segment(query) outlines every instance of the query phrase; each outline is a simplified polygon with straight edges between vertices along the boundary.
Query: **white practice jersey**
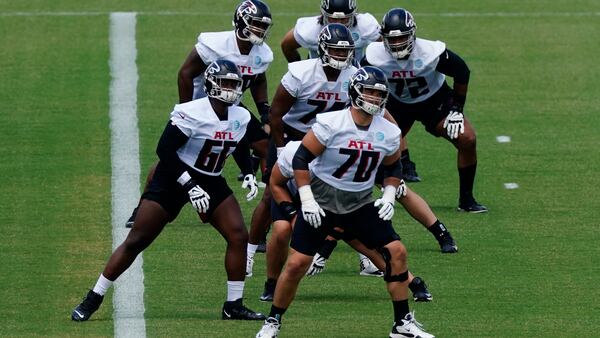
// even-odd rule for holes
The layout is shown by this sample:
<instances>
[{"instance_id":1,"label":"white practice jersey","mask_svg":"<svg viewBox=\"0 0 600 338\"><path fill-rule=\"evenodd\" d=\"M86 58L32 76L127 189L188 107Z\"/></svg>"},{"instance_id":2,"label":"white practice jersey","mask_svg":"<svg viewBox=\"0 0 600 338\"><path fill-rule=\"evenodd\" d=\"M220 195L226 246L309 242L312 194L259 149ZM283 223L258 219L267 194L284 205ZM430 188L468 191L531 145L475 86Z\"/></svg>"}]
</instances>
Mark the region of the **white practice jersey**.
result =
<instances>
[{"instance_id":1,"label":"white practice jersey","mask_svg":"<svg viewBox=\"0 0 600 338\"><path fill-rule=\"evenodd\" d=\"M373 188L377 169L385 157L391 155L399 149L401 132L399 128L381 116L374 116L372 122L367 130L358 129L352 118L350 108L340 111L330 112L317 116L317 121L312 127L313 132L320 143L326 147L325 151L315 159L312 169L314 175L326 183L339 190L354 192L364 191Z\"/></svg>"},{"instance_id":2,"label":"white practice jersey","mask_svg":"<svg viewBox=\"0 0 600 338\"><path fill-rule=\"evenodd\" d=\"M251 84L257 75L265 72L273 60L273 54L269 46L265 43L258 45L254 45L248 55L241 54L236 40L235 31L225 31L223 32L217 32L201 33L198 37L198 41L195 46L196 51L205 64L209 64L214 61L220 59L226 59L236 64L243 77L243 90L245 91ZM194 99L206 96L204 92L204 76L199 76L194 79Z\"/></svg>"},{"instance_id":3,"label":"white practice jersey","mask_svg":"<svg viewBox=\"0 0 600 338\"><path fill-rule=\"evenodd\" d=\"M380 36L380 27L374 16L368 13L358 13L355 19L357 23L355 26L349 27L355 44L355 60L360 61L364 54L364 50L370 43L378 40ZM298 19L294 28L293 34L295 39L299 45L309 50L309 58L318 58L317 46L318 48L318 35L324 26L318 23L320 15L319 16L303 17Z\"/></svg>"},{"instance_id":4,"label":"white practice jersey","mask_svg":"<svg viewBox=\"0 0 600 338\"><path fill-rule=\"evenodd\" d=\"M280 171L283 176L289 179L293 179L294 175L292 163L296 152L300 145L302 141L292 141L287 143L277 159L277 163Z\"/></svg>"},{"instance_id":5,"label":"white practice jersey","mask_svg":"<svg viewBox=\"0 0 600 338\"><path fill-rule=\"evenodd\" d=\"M297 99L289 111L283 116L283 120L286 124L295 129L304 133L308 132L317 115L324 112L336 110L341 110L349 104L348 88L349 78L358 70L353 65L348 68L341 71L336 81L328 81L321 62L319 59L309 59L288 64L288 71L282 78L281 83L288 93Z\"/></svg>"},{"instance_id":6,"label":"white practice jersey","mask_svg":"<svg viewBox=\"0 0 600 338\"><path fill-rule=\"evenodd\" d=\"M446 49L445 43L438 41L433 41L416 38L414 49L407 60L398 60L391 55L385 47L383 42L377 42L368 46L366 52L366 60L369 64L377 67L383 70L387 77L390 84L390 93L398 100L403 103L410 104L424 101L438 91L442 86L445 81L445 75L437 71L436 68L439 61L439 57Z\"/></svg>"},{"instance_id":7,"label":"white practice jersey","mask_svg":"<svg viewBox=\"0 0 600 338\"><path fill-rule=\"evenodd\" d=\"M226 159L235 149L238 143L244 135L250 119L250 111L238 106L229 106L227 120L220 120L212 108L208 98L203 98L175 105L170 118L172 124L178 127L183 133L189 137L187 143L177 150L177 154L183 162L198 172L206 175L217 176L221 174Z\"/></svg>"}]
</instances>

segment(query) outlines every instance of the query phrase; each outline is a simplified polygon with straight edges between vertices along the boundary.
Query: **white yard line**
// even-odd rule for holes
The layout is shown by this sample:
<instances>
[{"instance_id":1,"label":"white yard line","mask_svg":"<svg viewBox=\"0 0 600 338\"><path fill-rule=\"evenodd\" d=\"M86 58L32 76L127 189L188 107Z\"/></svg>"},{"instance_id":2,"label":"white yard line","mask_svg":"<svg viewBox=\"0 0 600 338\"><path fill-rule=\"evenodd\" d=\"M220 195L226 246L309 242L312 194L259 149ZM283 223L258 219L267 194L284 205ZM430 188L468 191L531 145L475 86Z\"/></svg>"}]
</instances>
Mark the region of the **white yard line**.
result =
<instances>
[{"instance_id":1,"label":"white yard line","mask_svg":"<svg viewBox=\"0 0 600 338\"><path fill-rule=\"evenodd\" d=\"M137 114L137 89L138 75L136 63L137 50L135 37L136 13L116 13L110 13L110 32L109 36L110 52L110 114L112 181L112 222L113 250L124 241L129 231L124 225L138 201L140 190L139 137ZM142 268L143 260L141 253L128 270L117 279L113 296L115 337L146 337L146 331L144 315L144 277Z\"/></svg>"},{"instance_id":2,"label":"white yard line","mask_svg":"<svg viewBox=\"0 0 600 338\"><path fill-rule=\"evenodd\" d=\"M600 12L453 12L431 13L422 13L416 12L413 14L417 17L591 17L600 16ZM51 12L42 11L38 12L8 12L0 13L0 17L35 16L93 16L110 15L110 12L92 11L69 12L65 11ZM137 15L154 16L220 16L231 17L233 14L233 10L230 12L205 12L183 11L143 11L137 12ZM275 19L279 16L286 17L301 17L318 15L318 11L304 13L296 12L273 12ZM385 13L370 13L378 18L382 17Z\"/></svg>"}]
</instances>

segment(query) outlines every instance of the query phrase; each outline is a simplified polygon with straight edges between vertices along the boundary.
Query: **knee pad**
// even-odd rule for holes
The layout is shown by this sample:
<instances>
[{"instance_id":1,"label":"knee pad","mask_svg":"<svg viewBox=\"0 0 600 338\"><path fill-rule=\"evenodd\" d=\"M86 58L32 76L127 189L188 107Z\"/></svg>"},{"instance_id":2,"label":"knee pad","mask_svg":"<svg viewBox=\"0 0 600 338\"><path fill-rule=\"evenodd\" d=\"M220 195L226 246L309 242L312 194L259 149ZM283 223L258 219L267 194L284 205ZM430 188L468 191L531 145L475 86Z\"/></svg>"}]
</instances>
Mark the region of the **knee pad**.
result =
<instances>
[{"instance_id":1,"label":"knee pad","mask_svg":"<svg viewBox=\"0 0 600 338\"><path fill-rule=\"evenodd\" d=\"M400 274L392 275L391 270L391 254L387 248L383 247L376 250L383 256L386 266L384 273L384 281L388 282L403 282L408 280L408 270Z\"/></svg>"}]
</instances>

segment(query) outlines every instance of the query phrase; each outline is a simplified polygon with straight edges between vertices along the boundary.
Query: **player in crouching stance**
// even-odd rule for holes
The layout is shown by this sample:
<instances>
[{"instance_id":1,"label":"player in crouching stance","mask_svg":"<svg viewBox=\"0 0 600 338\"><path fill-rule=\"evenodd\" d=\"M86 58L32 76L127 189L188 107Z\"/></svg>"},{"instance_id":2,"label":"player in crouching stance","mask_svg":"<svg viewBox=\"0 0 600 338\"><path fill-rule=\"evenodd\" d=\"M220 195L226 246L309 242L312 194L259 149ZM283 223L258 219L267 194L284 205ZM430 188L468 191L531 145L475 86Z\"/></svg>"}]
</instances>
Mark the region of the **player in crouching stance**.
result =
<instances>
[{"instance_id":1,"label":"player in crouching stance","mask_svg":"<svg viewBox=\"0 0 600 338\"><path fill-rule=\"evenodd\" d=\"M339 227L353 235L368 247L376 249L382 254L386 264L384 279L394 307L394 323L389 337L406 337L407 333L417 337L429 338L434 336L425 332L409 311L408 298L408 270L406 250L394 230L390 221L393 215L396 192L401 181L400 146L400 129L381 116L388 96L388 84L384 73L376 67L365 67L356 72L350 79L349 89L352 105L349 109L317 115L317 121L303 139L293 159L294 174L300 195L302 217L298 217L292 235L290 254L286 267L279 279L269 317L255 337L276 337L279 331L282 317L294 298L297 288L321 242L334 227ZM379 165L384 165L384 196L373 202L372 194L376 170ZM315 177L311 180L308 164L313 161L312 168Z\"/></svg>"},{"instance_id":2,"label":"player in crouching stance","mask_svg":"<svg viewBox=\"0 0 600 338\"><path fill-rule=\"evenodd\" d=\"M246 109L232 105L241 97L242 76L235 64L229 61L218 60L211 63L205 72L205 87L208 97L177 105L158 143L157 152L160 160L148 189L144 194L133 226L126 239L112 254L95 286L72 312L72 320L85 322L99 307L107 290L120 275L128 269L138 255L155 240L166 224L174 220L183 206L189 201L197 211L202 220L211 224L227 241L225 264L227 275L227 299L222 310L222 319L263 320L264 316L245 307L242 303L245 273L246 249L248 235L239 205L221 174L226 158L231 154L246 159L243 169L246 174L252 173L248 147L237 147L250 121L250 114ZM259 190L254 178L247 198L255 198Z\"/></svg>"}]
</instances>

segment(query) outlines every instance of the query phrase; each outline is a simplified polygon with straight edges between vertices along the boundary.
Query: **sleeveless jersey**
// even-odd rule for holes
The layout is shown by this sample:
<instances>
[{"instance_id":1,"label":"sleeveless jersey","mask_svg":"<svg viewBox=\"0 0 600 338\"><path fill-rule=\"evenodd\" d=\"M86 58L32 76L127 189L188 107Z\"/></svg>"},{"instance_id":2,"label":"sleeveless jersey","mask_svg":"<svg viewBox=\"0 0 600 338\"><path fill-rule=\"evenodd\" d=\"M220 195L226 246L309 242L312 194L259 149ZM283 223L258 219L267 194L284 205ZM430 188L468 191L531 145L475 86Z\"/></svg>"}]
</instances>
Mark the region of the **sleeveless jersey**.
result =
<instances>
[{"instance_id":1,"label":"sleeveless jersey","mask_svg":"<svg viewBox=\"0 0 600 338\"><path fill-rule=\"evenodd\" d=\"M250 119L250 113L244 108L237 106L229 106L227 120L221 121L212 108L208 98L204 98L180 104L176 104L170 118L172 124L178 127L189 139L177 152L179 159L198 172L206 175L217 176L221 174L226 159L235 149L238 143L245 133Z\"/></svg>"},{"instance_id":2,"label":"sleeveless jersey","mask_svg":"<svg viewBox=\"0 0 600 338\"><path fill-rule=\"evenodd\" d=\"M195 46L196 51L205 64L209 64L214 61L220 59L225 59L230 61L237 65L243 77L243 89L244 91L251 86L257 75L265 72L270 64L273 60L273 54L266 42L261 45L254 45L248 55L241 54L236 40L235 31L226 31L224 32L217 32L201 33L198 37L198 41ZM207 96L204 92L204 76L199 76L194 79L194 99Z\"/></svg>"},{"instance_id":3,"label":"sleeveless jersey","mask_svg":"<svg viewBox=\"0 0 600 338\"><path fill-rule=\"evenodd\" d=\"M337 79L333 82L328 81L321 62L319 59L311 59L290 63L288 66L288 71L280 81L283 86L290 95L297 99L289 111L283 117L283 121L291 127L301 132L306 133L314 122L316 116L321 113L336 110L341 110L349 104L348 85L350 76L358 70L353 65L341 71Z\"/></svg>"},{"instance_id":4,"label":"sleeveless jersey","mask_svg":"<svg viewBox=\"0 0 600 338\"><path fill-rule=\"evenodd\" d=\"M366 50L366 60L369 64L377 67L384 71L390 84L390 92L392 96L402 103L411 104L424 101L437 92L442 86L445 81L445 75L436 70L440 55L446 50L445 43L438 41L433 41L416 38L414 49L407 60L398 60L391 55L385 47L383 42L376 42L368 46Z\"/></svg>"},{"instance_id":5,"label":"sleeveless jersey","mask_svg":"<svg viewBox=\"0 0 600 338\"><path fill-rule=\"evenodd\" d=\"M391 155L399 149L401 132L399 128L381 116L374 116L372 122L367 130L358 129L352 118L350 110L346 109L341 111L330 112L317 116L316 122L312 127L313 132L320 143L326 147L325 151L314 160L313 174L321 180L339 190L354 192L364 191L373 187L377 170L385 156Z\"/></svg>"},{"instance_id":6,"label":"sleeveless jersey","mask_svg":"<svg viewBox=\"0 0 600 338\"><path fill-rule=\"evenodd\" d=\"M358 13L355 18L357 24L349 28L355 44L355 60L359 61L363 58L365 46L379 39L380 35L380 27L376 19L370 13ZM318 35L324 26L318 23L319 16L313 16L311 17L303 17L298 19L293 31L294 37L298 44L309 50L309 58L318 58L318 54L317 50L318 44Z\"/></svg>"}]
</instances>

